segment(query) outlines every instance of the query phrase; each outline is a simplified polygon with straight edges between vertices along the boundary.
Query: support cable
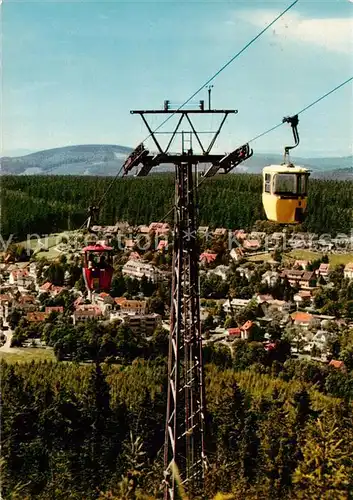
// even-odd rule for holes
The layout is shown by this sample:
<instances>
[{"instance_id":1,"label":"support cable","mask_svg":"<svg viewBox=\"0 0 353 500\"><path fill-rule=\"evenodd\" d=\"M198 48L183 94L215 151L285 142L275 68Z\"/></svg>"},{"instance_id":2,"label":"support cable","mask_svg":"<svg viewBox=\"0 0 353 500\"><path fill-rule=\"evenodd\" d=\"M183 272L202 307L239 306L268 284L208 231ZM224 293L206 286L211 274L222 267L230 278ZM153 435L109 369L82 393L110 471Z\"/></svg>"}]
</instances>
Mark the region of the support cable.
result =
<instances>
[{"instance_id":1,"label":"support cable","mask_svg":"<svg viewBox=\"0 0 353 500\"><path fill-rule=\"evenodd\" d=\"M279 19L295 5L300 0L296 0L293 2L254 37L239 51L230 59L212 76L200 87L182 104L171 114L141 142L143 143L148 139L161 128L179 111L185 106L202 90L206 87L223 71L236 59L244 52L259 38ZM100 208L101 205L114 184L116 180L120 175L123 169L122 166L116 175L109 185L107 189L102 196L96 207ZM89 220L89 216L85 221L80 228L81 229L86 225ZM123 174L122 178L123 177L127 174Z\"/></svg>"},{"instance_id":2,"label":"support cable","mask_svg":"<svg viewBox=\"0 0 353 500\"><path fill-rule=\"evenodd\" d=\"M352 76L322 96L317 99L307 106L305 107L297 113L296 112L297 115L301 114L334 92L348 83L353 80L353 76ZM283 121L273 127L251 139L251 140L247 142L250 143L260 138L283 125Z\"/></svg>"},{"instance_id":3,"label":"support cable","mask_svg":"<svg viewBox=\"0 0 353 500\"><path fill-rule=\"evenodd\" d=\"M185 106L202 90L206 87L223 71L236 59L246 50L286 13L300 0L296 0L293 2L254 37L239 51L230 59L212 76L200 87L182 104L161 123L152 133L155 133L163 126L179 111ZM144 142L152 136L151 132L142 142Z\"/></svg>"},{"instance_id":4,"label":"support cable","mask_svg":"<svg viewBox=\"0 0 353 500\"><path fill-rule=\"evenodd\" d=\"M303 113L318 103L322 100L341 88L348 83L353 80L353 76L352 76L323 95L302 109L296 114L298 115ZM280 122L280 123L260 134L251 139L248 144L262 137L283 125L284 122ZM160 221L163 222L173 211L174 207L168 211ZM203 177L200 182L196 185L194 189L198 189L207 178Z\"/></svg>"}]
</instances>

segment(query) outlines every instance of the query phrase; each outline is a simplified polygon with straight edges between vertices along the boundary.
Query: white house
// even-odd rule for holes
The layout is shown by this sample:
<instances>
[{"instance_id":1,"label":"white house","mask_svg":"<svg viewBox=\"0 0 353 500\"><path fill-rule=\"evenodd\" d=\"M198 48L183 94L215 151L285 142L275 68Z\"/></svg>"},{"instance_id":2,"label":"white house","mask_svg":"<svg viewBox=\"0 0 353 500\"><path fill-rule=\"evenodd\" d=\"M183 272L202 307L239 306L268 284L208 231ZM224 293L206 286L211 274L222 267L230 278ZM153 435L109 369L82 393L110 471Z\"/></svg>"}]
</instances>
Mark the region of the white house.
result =
<instances>
[{"instance_id":1,"label":"white house","mask_svg":"<svg viewBox=\"0 0 353 500\"><path fill-rule=\"evenodd\" d=\"M320 349L322 351L326 349L327 349L327 343L333 335L324 330L318 330L314 335L312 340L314 345Z\"/></svg>"},{"instance_id":2,"label":"white house","mask_svg":"<svg viewBox=\"0 0 353 500\"><path fill-rule=\"evenodd\" d=\"M299 307L303 307L312 305L312 295L310 291L305 290L301 290L296 294L294 295L293 299L297 306L297 308Z\"/></svg>"},{"instance_id":3,"label":"white house","mask_svg":"<svg viewBox=\"0 0 353 500\"><path fill-rule=\"evenodd\" d=\"M254 273L255 272L245 267L237 267L236 270L237 274L238 272L241 277L244 277L249 281L252 276Z\"/></svg>"},{"instance_id":4,"label":"white house","mask_svg":"<svg viewBox=\"0 0 353 500\"><path fill-rule=\"evenodd\" d=\"M321 263L318 270L317 269L317 274L318 276L322 276L325 280L327 280L329 275L330 269L330 264L328 263Z\"/></svg>"},{"instance_id":5,"label":"white house","mask_svg":"<svg viewBox=\"0 0 353 500\"><path fill-rule=\"evenodd\" d=\"M76 325L77 323L84 322L95 319L100 319L102 316L102 312L101 312L98 307L98 310L92 309L82 309L74 311L73 315L72 316L73 320L73 324Z\"/></svg>"},{"instance_id":6,"label":"white house","mask_svg":"<svg viewBox=\"0 0 353 500\"><path fill-rule=\"evenodd\" d=\"M232 260L237 262L237 261L241 260L244 256L244 250L243 252L242 248L232 248L232 249L230 252L230 256Z\"/></svg>"},{"instance_id":7,"label":"white house","mask_svg":"<svg viewBox=\"0 0 353 500\"><path fill-rule=\"evenodd\" d=\"M10 295L6 294L1 294L0 297L0 318L5 322L8 316L8 315L12 313L13 309L13 300Z\"/></svg>"},{"instance_id":8,"label":"white house","mask_svg":"<svg viewBox=\"0 0 353 500\"><path fill-rule=\"evenodd\" d=\"M223 307L224 311L228 314L232 312L246 307L251 301L251 299L245 299L233 298L230 303L229 299L228 299L224 302Z\"/></svg>"},{"instance_id":9,"label":"white house","mask_svg":"<svg viewBox=\"0 0 353 500\"><path fill-rule=\"evenodd\" d=\"M119 319L138 335L147 336L152 335L157 326L162 323L161 316L155 313L147 314L125 314L112 312L110 316L110 320L113 321Z\"/></svg>"},{"instance_id":10,"label":"white house","mask_svg":"<svg viewBox=\"0 0 353 500\"><path fill-rule=\"evenodd\" d=\"M9 282L11 285L15 285L19 287L27 288L29 286L34 283L34 279L33 277L29 275L29 273L27 269L19 269L11 271L9 278Z\"/></svg>"},{"instance_id":11,"label":"white house","mask_svg":"<svg viewBox=\"0 0 353 500\"><path fill-rule=\"evenodd\" d=\"M116 306L118 306L120 313L125 314L132 314L145 315L147 312L147 301L143 300L130 300L123 297L119 297L114 299Z\"/></svg>"},{"instance_id":12,"label":"white house","mask_svg":"<svg viewBox=\"0 0 353 500\"><path fill-rule=\"evenodd\" d=\"M266 271L262 276L262 283L265 283L270 287L276 286L275 285L280 276L278 272L268 270L270 271Z\"/></svg>"},{"instance_id":13,"label":"white house","mask_svg":"<svg viewBox=\"0 0 353 500\"><path fill-rule=\"evenodd\" d=\"M210 274L214 274L221 277L222 279L222 280L226 281L227 280L227 276L229 272L229 266L222 265L218 265L215 269L210 270L207 274L210 275Z\"/></svg>"},{"instance_id":14,"label":"white house","mask_svg":"<svg viewBox=\"0 0 353 500\"><path fill-rule=\"evenodd\" d=\"M160 272L156 267L151 264L142 261L130 260L122 267L122 273L132 278L141 280L144 275L148 279L155 283L161 280L162 276Z\"/></svg>"},{"instance_id":15,"label":"white house","mask_svg":"<svg viewBox=\"0 0 353 500\"><path fill-rule=\"evenodd\" d=\"M347 279L353 279L353 262L347 263L344 269L344 277Z\"/></svg>"}]
</instances>

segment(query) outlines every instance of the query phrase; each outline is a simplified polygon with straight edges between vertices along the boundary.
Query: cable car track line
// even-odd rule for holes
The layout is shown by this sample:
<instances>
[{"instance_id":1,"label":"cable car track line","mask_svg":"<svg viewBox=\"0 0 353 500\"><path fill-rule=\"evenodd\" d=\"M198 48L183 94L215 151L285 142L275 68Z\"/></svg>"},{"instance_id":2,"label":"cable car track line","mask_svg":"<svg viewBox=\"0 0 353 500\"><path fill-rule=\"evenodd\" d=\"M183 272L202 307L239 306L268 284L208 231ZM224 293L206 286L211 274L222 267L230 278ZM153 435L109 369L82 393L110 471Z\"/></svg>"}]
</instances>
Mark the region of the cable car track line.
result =
<instances>
[{"instance_id":1,"label":"cable car track line","mask_svg":"<svg viewBox=\"0 0 353 500\"><path fill-rule=\"evenodd\" d=\"M353 76L352 76L323 95L305 107L297 113L293 113L298 115L301 114L328 96L348 83L353 80ZM283 125L283 121L273 127L251 139L251 140L247 142L250 143L269 133Z\"/></svg>"},{"instance_id":2,"label":"cable car track line","mask_svg":"<svg viewBox=\"0 0 353 500\"><path fill-rule=\"evenodd\" d=\"M223 71L236 59L246 50L284 15L286 13L296 4L297 4L299 0L295 0L283 11L266 26L254 37L239 51L228 61L211 77L189 97L181 106L176 109L174 113L169 114L167 118L152 132L155 133L163 126L179 111L186 105L202 90L208 85ZM152 134L150 134L142 141L142 143L151 137Z\"/></svg>"},{"instance_id":3,"label":"cable car track line","mask_svg":"<svg viewBox=\"0 0 353 500\"><path fill-rule=\"evenodd\" d=\"M285 14L293 7L297 4L299 0L295 0L283 11L277 16L254 37L239 51L230 59L212 76L200 87L177 109L173 113L169 114L167 118L152 132L155 133L161 128L179 111L186 105L202 90L208 85L223 71L235 60L244 52ZM99 202L95 206L99 209L105 198L111 189L115 182L122 172L123 166L122 166L102 196ZM151 133L142 141L142 143L149 139L152 135ZM88 222L88 218L83 224L81 228ZM124 177L125 173L121 176Z\"/></svg>"},{"instance_id":4,"label":"cable car track line","mask_svg":"<svg viewBox=\"0 0 353 500\"><path fill-rule=\"evenodd\" d=\"M341 88L348 83L353 80L353 76L352 76L323 95L305 107L297 113L298 115L303 113L313 106L336 91ZM278 128L285 123L281 122L280 123L260 134L251 139L248 143L254 142L254 141ZM116 176L108 187L100 202L101 204L106 195L109 191L114 183L117 177L120 175L122 168L121 168ZM194 189L198 189L201 185L206 179L205 176L197 185ZM161 219L161 222L165 220L172 212L173 208ZM174 115L173 114L168 116L170 117ZM164 124L162 123L160 127Z\"/></svg>"},{"instance_id":5,"label":"cable car track line","mask_svg":"<svg viewBox=\"0 0 353 500\"><path fill-rule=\"evenodd\" d=\"M212 76L200 87L173 113L169 114L167 118L151 133L142 141L142 143L149 139L149 138L161 128L179 111L186 105L202 90L211 82L223 71L236 59L244 52L259 38L279 19L295 5L300 0L295 0L283 11L277 16L254 37L239 51L228 61ZM122 166L110 184L107 189L103 194L99 202L95 206L99 209L105 198L111 189L114 184L116 180L120 175L123 168ZM81 228L88 222L89 218L82 224ZM121 176L124 177L125 173Z\"/></svg>"},{"instance_id":6,"label":"cable car track line","mask_svg":"<svg viewBox=\"0 0 353 500\"><path fill-rule=\"evenodd\" d=\"M353 76L352 76L323 95L305 107L296 114L298 115L303 113L316 104L348 83L353 80ZM256 136L249 141L248 140L248 144L260 138L278 128L284 124L284 122L280 122L280 123L271 128L264 132ZM173 212L173 208L168 211L160 221L162 222ZM195 186L194 190L198 189L207 178L203 177L201 181Z\"/></svg>"}]
</instances>

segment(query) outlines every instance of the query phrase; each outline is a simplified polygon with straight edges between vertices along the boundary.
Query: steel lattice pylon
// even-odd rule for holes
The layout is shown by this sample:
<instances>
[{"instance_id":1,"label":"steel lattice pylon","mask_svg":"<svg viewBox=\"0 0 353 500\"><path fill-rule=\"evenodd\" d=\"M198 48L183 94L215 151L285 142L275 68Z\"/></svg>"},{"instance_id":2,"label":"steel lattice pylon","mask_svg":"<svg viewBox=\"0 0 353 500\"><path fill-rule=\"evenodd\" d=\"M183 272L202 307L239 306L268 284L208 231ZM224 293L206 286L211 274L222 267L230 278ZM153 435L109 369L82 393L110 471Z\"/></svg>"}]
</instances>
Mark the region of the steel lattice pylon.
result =
<instances>
[{"instance_id":1,"label":"steel lattice pylon","mask_svg":"<svg viewBox=\"0 0 353 500\"><path fill-rule=\"evenodd\" d=\"M176 187L172 293L170 338L169 342L168 393L164 462L165 466L165 499L175 499L178 489L177 480L181 483L191 497L202 490L206 462L204 446L205 409L204 383L202 353L202 342L200 324L198 265L198 254L196 242L196 221L192 166L191 162L176 165Z\"/></svg>"},{"instance_id":2,"label":"steel lattice pylon","mask_svg":"<svg viewBox=\"0 0 353 500\"><path fill-rule=\"evenodd\" d=\"M203 486L206 463L204 440L205 426L205 401L199 297L197 229L195 203L198 188L194 185L193 166L202 163L212 164L203 176L211 177L221 170L226 174L253 154L247 143L227 155L210 153L228 115L237 113L237 110L227 110L204 109L204 104L201 100L199 108L186 110L179 108L174 111L169 108L169 101L165 101L163 110L136 110L130 112L141 116L158 151L152 154L142 143L130 154L122 167L125 176L135 168L138 169L136 176L146 176L155 167L162 163L175 164L176 177L172 293L168 370L168 394L166 418L164 461L164 500L174 500L180 497L179 492L181 486L187 493L188 497L203 496ZM179 116L174 131L167 133L172 136L164 149L156 138L157 131L153 132L145 116L163 113ZM203 145L190 117L213 114L224 115L216 131L210 132L213 136L207 147ZM178 154L168 152L178 134L182 134L182 153ZM199 154L193 154L191 137L195 137L201 150ZM183 120L192 130L179 132ZM186 134L190 134L190 139L186 141ZM190 147L185 151L187 141Z\"/></svg>"}]
</instances>

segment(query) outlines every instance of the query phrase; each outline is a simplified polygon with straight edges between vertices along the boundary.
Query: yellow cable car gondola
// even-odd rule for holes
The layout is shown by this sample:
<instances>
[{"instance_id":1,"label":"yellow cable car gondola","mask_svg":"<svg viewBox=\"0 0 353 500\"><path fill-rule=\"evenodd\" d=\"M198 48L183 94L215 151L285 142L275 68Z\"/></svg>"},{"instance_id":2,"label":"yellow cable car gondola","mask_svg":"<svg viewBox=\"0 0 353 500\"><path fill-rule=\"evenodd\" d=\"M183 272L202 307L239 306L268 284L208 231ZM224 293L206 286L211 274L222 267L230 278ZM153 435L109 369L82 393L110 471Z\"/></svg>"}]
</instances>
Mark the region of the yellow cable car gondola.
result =
<instances>
[{"instance_id":1,"label":"yellow cable car gondola","mask_svg":"<svg viewBox=\"0 0 353 500\"><path fill-rule=\"evenodd\" d=\"M263 186L262 201L267 218L271 221L286 224L295 224L303 222L307 203L308 181L310 173L306 168L294 166L289 160L289 150L295 147L299 144L299 137L297 129L298 121L298 115L294 115L296 116L284 118L282 122L287 122L291 124L295 141L295 146L285 146L284 163L281 165L272 165L268 166L263 169Z\"/></svg>"}]
</instances>

